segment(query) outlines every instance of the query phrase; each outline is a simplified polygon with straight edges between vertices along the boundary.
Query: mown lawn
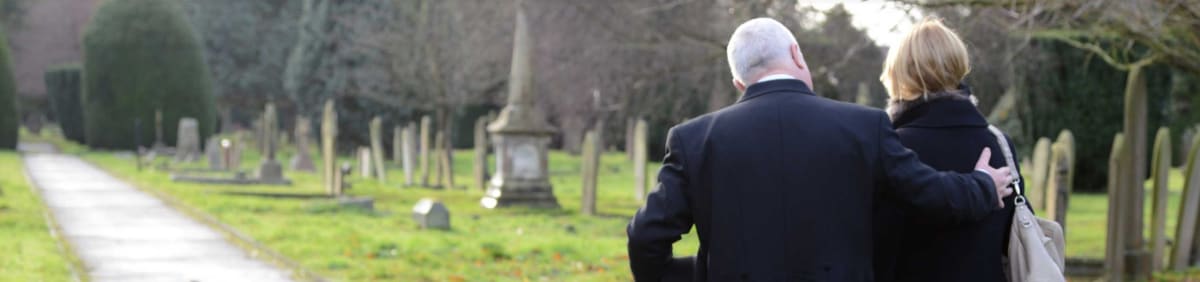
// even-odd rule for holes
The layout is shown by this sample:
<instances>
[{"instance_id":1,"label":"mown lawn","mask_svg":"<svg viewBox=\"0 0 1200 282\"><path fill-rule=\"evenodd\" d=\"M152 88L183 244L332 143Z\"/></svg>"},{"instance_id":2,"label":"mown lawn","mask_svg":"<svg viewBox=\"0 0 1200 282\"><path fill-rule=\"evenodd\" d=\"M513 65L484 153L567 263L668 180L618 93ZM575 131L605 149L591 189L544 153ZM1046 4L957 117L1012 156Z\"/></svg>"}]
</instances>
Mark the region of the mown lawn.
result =
<instances>
[{"instance_id":1,"label":"mown lawn","mask_svg":"<svg viewBox=\"0 0 1200 282\"><path fill-rule=\"evenodd\" d=\"M60 250L56 239L52 237L46 223L46 209L41 200L30 188L25 176L20 156L16 153L9 151L0 151L0 206L0 281L71 281L73 276L69 268L71 257Z\"/></svg>"}]
</instances>

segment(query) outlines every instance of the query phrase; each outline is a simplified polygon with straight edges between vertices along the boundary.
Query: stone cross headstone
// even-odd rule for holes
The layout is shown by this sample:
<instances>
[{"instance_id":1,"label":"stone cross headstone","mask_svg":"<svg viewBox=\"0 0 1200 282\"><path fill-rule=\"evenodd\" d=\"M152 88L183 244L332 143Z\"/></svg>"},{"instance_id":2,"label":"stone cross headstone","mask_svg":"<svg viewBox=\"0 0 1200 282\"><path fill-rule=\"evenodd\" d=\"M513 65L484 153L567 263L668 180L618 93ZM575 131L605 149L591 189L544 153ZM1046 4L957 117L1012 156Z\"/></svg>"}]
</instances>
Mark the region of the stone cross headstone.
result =
<instances>
[{"instance_id":1,"label":"stone cross headstone","mask_svg":"<svg viewBox=\"0 0 1200 282\"><path fill-rule=\"evenodd\" d=\"M1200 192L1200 138L1194 137L1190 140L1185 140L1191 149L1185 162L1185 167L1183 171L1185 181L1177 214L1177 221L1173 247L1171 251L1169 265L1171 271L1182 272L1192 266L1197 254L1197 232L1200 227Z\"/></svg>"},{"instance_id":2,"label":"stone cross headstone","mask_svg":"<svg viewBox=\"0 0 1200 282\"><path fill-rule=\"evenodd\" d=\"M1046 205L1045 201L1046 189L1045 189L1050 157L1051 141L1047 138L1043 137L1038 139L1033 154L1032 163L1033 167L1029 174L1026 194L1032 207L1040 211L1044 211Z\"/></svg>"},{"instance_id":3,"label":"stone cross headstone","mask_svg":"<svg viewBox=\"0 0 1200 282\"><path fill-rule=\"evenodd\" d=\"M516 206L556 209L560 208L549 180L548 167L549 142L555 130L547 121L544 114L535 104L536 99L533 90L533 34L530 30L525 13L527 2L521 0L516 2L516 11L512 59L509 82L508 100L500 115L488 126L495 147L497 168L492 180L480 203L485 208Z\"/></svg>"},{"instance_id":4,"label":"stone cross headstone","mask_svg":"<svg viewBox=\"0 0 1200 282\"><path fill-rule=\"evenodd\" d=\"M412 215L414 219L422 229L437 229L448 230L451 228L450 221L450 215L448 210L442 202L427 198L421 200L414 206Z\"/></svg>"},{"instance_id":5,"label":"stone cross headstone","mask_svg":"<svg viewBox=\"0 0 1200 282\"><path fill-rule=\"evenodd\" d=\"M385 183L386 181L385 153L383 149L383 136L382 119L379 117L375 117L370 121L369 128L374 174L375 178L381 183Z\"/></svg>"},{"instance_id":6,"label":"stone cross headstone","mask_svg":"<svg viewBox=\"0 0 1200 282\"><path fill-rule=\"evenodd\" d=\"M325 103L323 117L321 125L322 151L323 164L322 169L324 177L326 192L332 196L341 196L343 192L342 187L340 172L337 166L336 145L336 140L338 132L337 123L337 115L334 101L331 99Z\"/></svg>"},{"instance_id":7,"label":"stone cross headstone","mask_svg":"<svg viewBox=\"0 0 1200 282\"><path fill-rule=\"evenodd\" d=\"M1151 176L1153 180L1152 216L1150 238L1152 248L1151 257L1151 268L1155 271L1162 271L1165 266L1164 259L1168 240L1166 232L1167 210L1167 203L1169 196L1168 182L1171 165L1172 152L1171 147L1171 136L1168 128L1163 127L1158 130L1156 137L1152 155L1152 169Z\"/></svg>"},{"instance_id":8,"label":"stone cross headstone","mask_svg":"<svg viewBox=\"0 0 1200 282\"><path fill-rule=\"evenodd\" d=\"M267 103L262 120L262 128L264 140L260 140L265 148L264 157L260 164L258 171L258 177L260 181L269 182L278 182L283 181L282 166L276 159L278 128L278 122L276 109L273 103Z\"/></svg>"},{"instance_id":9,"label":"stone cross headstone","mask_svg":"<svg viewBox=\"0 0 1200 282\"><path fill-rule=\"evenodd\" d=\"M474 127L474 153L473 164L474 180L477 188L481 190L485 190L487 186L487 179L488 175L487 168L487 156L487 145L486 125L488 121L486 116L482 116L476 120Z\"/></svg>"},{"instance_id":10,"label":"stone cross headstone","mask_svg":"<svg viewBox=\"0 0 1200 282\"><path fill-rule=\"evenodd\" d=\"M638 119L635 126L634 137L634 172L635 200L642 201L648 193L647 184L647 175L648 147L647 143L648 133L647 122L643 119Z\"/></svg>"},{"instance_id":11,"label":"stone cross headstone","mask_svg":"<svg viewBox=\"0 0 1200 282\"><path fill-rule=\"evenodd\" d=\"M414 185L414 171L416 155L415 155L417 150L414 138L416 127L411 124L402 131L401 139L402 145L401 149L403 153L402 160L403 169L405 177L405 185L410 186Z\"/></svg>"},{"instance_id":12,"label":"stone cross headstone","mask_svg":"<svg viewBox=\"0 0 1200 282\"><path fill-rule=\"evenodd\" d=\"M429 158L432 147L431 133L432 127L432 119L428 116L423 116L420 121L420 135L418 156L419 158L419 172L421 180L421 185L425 187L429 187L431 183L430 177L431 175L430 158Z\"/></svg>"},{"instance_id":13,"label":"stone cross headstone","mask_svg":"<svg viewBox=\"0 0 1200 282\"><path fill-rule=\"evenodd\" d=\"M205 144L205 152L206 158L208 162L208 166L210 170L224 170L224 164L222 155L222 151L220 147L220 138L213 136L208 139Z\"/></svg>"},{"instance_id":14,"label":"stone cross headstone","mask_svg":"<svg viewBox=\"0 0 1200 282\"><path fill-rule=\"evenodd\" d=\"M372 168L373 159L370 147L359 147L357 151L357 166L359 167L360 177L365 178L371 178L373 173Z\"/></svg>"},{"instance_id":15,"label":"stone cross headstone","mask_svg":"<svg viewBox=\"0 0 1200 282\"><path fill-rule=\"evenodd\" d=\"M311 129L311 123L309 119L302 116L297 116L294 128L295 150L295 154L290 162L290 166L292 170L311 172L315 171L315 166L310 154L309 141Z\"/></svg>"},{"instance_id":16,"label":"stone cross headstone","mask_svg":"<svg viewBox=\"0 0 1200 282\"><path fill-rule=\"evenodd\" d=\"M1125 233L1123 229L1125 216L1121 209L1120 200L1124 195L1123 190L1125 190L1122 170L1127 148L1123 134L1118 133L1113 142L1109 165L1109 176L1107 222L1107 228L1105 264L1106 278L1110 281L1124 281L1125 257L1124 238Z\"/></svg>"},{"instance_id":17,"label":"stone cross headstone","mask_svg":"<svg viewBox=\"0 0 1200 282\"><path fill-rule=\"evenodd\" d=\"M581 164L583 181L582 186L582 195L581 212L586 215L596 215L597 180L599 169L599 161L601 149L597 137L597 130L593 129L588 131L585 135L582 148L583 155Z\"/></svg>"},{"instance_id":18,"label":"stone cross headstone","mask_svg":"<svg viewBox=\"0 0 1200 282\"><path fill-rule=\"evenodd\" d=\"M178 124L175 157L175 162L191 162L195 161L199 158L200 150L200 144L199 125L196 119L188 117L180 119Z\"/></svg>"}]
</instances>

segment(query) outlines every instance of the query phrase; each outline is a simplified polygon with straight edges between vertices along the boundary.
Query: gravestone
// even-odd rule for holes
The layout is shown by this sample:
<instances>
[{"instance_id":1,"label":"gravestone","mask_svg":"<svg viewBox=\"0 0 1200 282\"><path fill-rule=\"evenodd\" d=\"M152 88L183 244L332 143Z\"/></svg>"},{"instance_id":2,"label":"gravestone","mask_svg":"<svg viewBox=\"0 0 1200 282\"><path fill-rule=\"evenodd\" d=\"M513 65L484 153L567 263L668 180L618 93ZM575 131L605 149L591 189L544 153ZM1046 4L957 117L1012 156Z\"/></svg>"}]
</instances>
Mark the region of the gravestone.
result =
<instances>
[{"instance_id":1,"label":"gravestone","mask_svg":"<svg viewBox=\"0 0 1200 282\"><path fill-rule=\"evenodd\" d=\"M309 146L311 131L311 123L309 119L302 116L297 116L294 128L295 147L296 151L290 163L291 170L311 172L315 171L315 166L312 159Z\"/></svg>"},{"instance_id":2,"label":"gravestone","mask_svg":"<svg viewBox=\"0 0 1200 282\"><path fill-rule=\"evenodd\" d=\"M1177 222L1174 239L1175 239L1170 257L1170 271L1181 272L1187 270L1195 259L1197 249L1196 238L1197 230L1200 226L1197 219L1200 214L1200 138L1194 138L1187 141L1191 150L1187 158L1184 171L1185 181L1177 216Z\"/></svg>"},{"instance_id":3,"label":"gravestone","mask_svg":"<svg viewBox=\"0 0 1200 282\"><path fill-rule=\"evenodd\" d=\"M586 132L584 139L582 149L583 154L581 167L582 169L582 195L581 212L586 215L595 215L596 211L597 181L599 169L599 161L601 149L598 141L596 129Z\"/></svg>"},{"instance_id":4,"label":"gravestone","mask_svg":"<svg viewBox=\"0 0 1200 282\"><path fill-rule=\"evenodd\" d=\"M635 126L634 137L634 173L635 199L639 201L643 201L648 192L647 185L647 161L648 150L647 139L648 129L645 119L638 119Z\"/></svg>"},{"instance_id":5,"label":"gravestone","mask_svg":"<svg viewBox=\"0 0 1200 282\"><path fill-rule=\"evenodd\" d=\"M386 181L385 153L383 149L382 124L382 119L379 117L375 117L370 121L369 128L372 157L375 178L381 183L385 183Z\"/></svg>"},{"instance_id":6,"label":"gravestone","mask_svg":"<svg viewBox=\"0 0 1200 282\"><path fill-rule=\"evenodd\" d=\"M632 161L634 157L635 137L635 132L637 119L633 118L627 118L625 124L625 143L625 150L628 160Z\"/></svg>"},{"instance_id":7,"label":"gravestone","mask_svg":"<svg viewBox=\"0 0 1200 282\"><path fill-rule=\"evenodd\" d=\"M174 161L179 162L192 162L198 160L200 153L200 137L197 119L186 117L180 119L178 124L176 146Z\"/></svg>"},{"instance_id":8,"label":"gravestone","mask_svg":"<svg viewBox=\"0 0 1200 282\"><path fill-rule=\"evenodd\" d=\"M1066 218L1070 196L1073 188L1074 164L1075 164L1073 138L1070 131L1064 130L1060 134L1056 142L1052 145L1050 170L1047 182L1046 207L1046 217L1059 223L1065 233L1067 229Z\"/></svg>"},{"instance_id":9,"label":"gravestone","mask_svg":"<svg viewBox=\"0 0 1200 282\"><path fill-rule=\"evenodd\" d=\"M339 206L345 208L354 208L363 210L368 211L374 211L374 198L368 197L338 197L337 201Z\"/></svg>"},{"instance_id":10,"label":"gravestone","mask_svg":"<svg viewBox=\"0 0 1200 282\"><path fill-rule=\"evenodd\" d=\"M167 148L163 139L163 115L161 109L156 109L155 114L155 140L152 146L152 150L157 151Z\"/></svg>"},{"instance_id":11,"label":"gravestone","mask_svg":"<svg viewBox=\"0 0 1200 282\"><path fill-rule=\"evenodd\" d=\"M1048 174L1050 156L1051 142L1048 138L1043 137L1038 139L1033 153L1032 164L1032 169L1028 179L1026 195L1032 207L1039 211L1044 211L1046 206L1045 200L1047 192L1045 188Z\"/></svg>"},{"instance_id":12,"label":"gravestone","mask_svg":"<svg viewBox=\"0 0 1200 282\"><path fill-rule=\"evenodd\" d=\"M1195 125L1185 127L1181 133L1180 142L1179 146L1177 148L1177 160L1174 164L1181 167L1185 166L1188 160L1191 147L1191 140L1195 137L1197 126Z\"/></svg>"},{"instance_id":13,"label":"gravestone","mask_svg":"<svg viewBox=\"0 0 1200 282\"><path fill-rule=\"evenodd\" d=\"M435 229L448 230L451 228L450 221L450 215L448 210L442 202L427 198L419 201L414 207L412 211L413 218L422 229Z\"/></svg>"},{"instance_id":14,"label":"gravestone","mask_svg":"<svg viewBox=\"0 0 1200 282\"><path fill-rule=\"evenodd\" d=\"M433 187L442 188L452 188L445 182L446 172L446 167L443 150L444 150L445 139L444 132L440 130L438 130L435 135L433 146L433 150L430 152L432 160L432 168L434 171L434 180Z\"/></svg>"},{"instance_id":15,"label":"gravestone","mask_svg":"<svg viewBox=\"0 0 1200 282\"><path fill-rule=\"evenodd\" d=\"M428 116L421 117L420 126L420 135L418 156L419 158L419 169L422 186L426 187L430 186L430 180L431 170L429 157L432 143L431 137L432 123L432 119Z\"/></svg>"},{"instance_id":16,"label":"gravestone","mask_svg":"<svg viewBox=\"0 0 1200 282\"><path fill-rule=\"evenodd\" d=\"M414 170L416 155L416 146L414 138L415 133L414 132L416 129L414 125L410 124L402 132L401 138L403 155L402 164L405 177L405 186L412 186L414 183Z\"/></svg>"},{"instance_id":17,"label":"gravestone","mask_svg":"<svg viewBox=\"0 0 1200 282\"><path fill-rule=\"evenodd\" d=\"M220 147L220 138L214 136L207 139L205 146L205 155L208 162L208 166L210 170L224 170L223 162L222 151Z\"/></svg>"},{"instance_id":18,"label":"gravestone","mask_svg":"<svg viewBox=\"0 0 1200 282\"><path fill-rule=\"evenodd\" d=\"M278 128L278 121L275 107L273 103L267 103L262 120L262 128L264 140L260 140L265 148L264 157L259 166L258 173L259 180L265 182L283 182L282 166L276 159Z\"/></svg>"},{"instance_id":19,"label":"gravestone","mask_svg":"<svg viewBox=\"0 0 1200 282\"><path fill-rule=\"evenodd\" d=\"M487 186L487 179L488 175L487 168L487 146L486 125L488 122L486 115L478 118L474 126L474 147L473 170L476 187L481 190L485 190Z\"/></svg>"},{"instance_id":20,"label":"gravestone","mask_svg":"<svg viewBox=\"0 0 1200 282\"><path fill-rule=\"evenodd\" d=\"M330 196L341 196L343 192L340 173L337 166L336 145L336 137L338 133L337 122L337 115L334 102L331 98L325 103L321 126L322 154L323 161L322 170L326 191Z\"/></svg>"},{"instance_id":21,"label":"gravestone","mask_svg":"<svg viewBox=\"0 0 1200 282\"><path fill-rule=\"evenodd\" d=\"M360 177L365 178L371 178L373 173L372 168L373 159L370 147L360 146L357 151L357 166L359 167Z\"/></svg>"},{"instance_id":22,"label":"gravestone","mask_svg":"<svg viewBox=\"0 0 1200 282\"><path fill-rule=\"evenodd\" d=\"M512 60L509 82L508 100L500 115L487 127L492 136L496 154L497 169L480 204L489 209L498 207L519 206L556 209L560 208L549 180L548 167L549 142L555 130L547 121L544 114L535 104L536 99L533 90L533 39L525 13L527 1L517 1L514 34Z\"/></svg>"},{"instance_id":23,"label":"gravestone","mask_svg":"<svg viewBox=\"0 0 1200 282\"><path fill-rule=\"evenodd\" d=\"M402 134L403 129L401 125L397 125L393 127L392 144L392 157L393 165L398 167L402 167L403 163Z\"/></svg>"},{"instance_id":24,"label":"gravestone","mask_svg":"<svg viewBox=\"0 0 1200 282\"><path fill-rule=\"evenodd\" d=\"M1168 182L1171 165L1172 152L1171 147L1171 136L1168 128L1164 127L1158 130L1153 149L1151 160L1152 169L1151 176L1153 180L1152 216L1150 237L1151 247L1151 270L1156 271L1164 270L1165 265L1164 261L1168 238L1166 233L1167 209L1167 203L1169 196Z\"/></svg>"},{"instance_id":25,"label":"gravestone","mask_svg":"<svg viewBox=\"0 0 1200 282\"><path fill-rule=\"evenodd\" d=\"M1124 246L1124 236L1126 232L1122 229L1124 225L1124 213L1121 209L1120 199L1124 196L1124 179L1123 166L1126 162L1124 160L1127 150L1124 135L1119 132L1114 139L1109 164L1107 227L1105 263L1106 277L1108 281L1124 281L1125 258L1126 254Z\"/></svg>"}]
</instances>

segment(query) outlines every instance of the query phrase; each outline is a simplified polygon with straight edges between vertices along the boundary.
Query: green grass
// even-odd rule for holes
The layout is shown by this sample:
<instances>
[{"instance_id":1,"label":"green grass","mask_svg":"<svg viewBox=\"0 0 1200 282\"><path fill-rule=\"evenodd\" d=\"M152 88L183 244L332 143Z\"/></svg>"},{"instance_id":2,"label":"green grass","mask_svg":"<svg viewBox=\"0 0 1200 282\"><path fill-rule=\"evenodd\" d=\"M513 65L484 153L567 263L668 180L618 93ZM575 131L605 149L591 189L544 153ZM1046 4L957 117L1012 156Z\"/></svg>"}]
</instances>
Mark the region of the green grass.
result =
<instances>
[{"instance_id":1,"label":"green grass","mask_svg":"<svg viewBox=\"0 0 1200 282\"><path fill-rule=\"evenodd\" d=\"M0 171L0 239L0 275L0 281L69 281L73 279L69 266L72 258L63 254L58 247L56 239L50 235L44 215L46 211L42 201L31 189L23 173L23 165L18 154L8 151L0 151Z\"/></svg>"},{"instance_id":2,"label":"green grass","mask_svg":"<svg viewBox=\"0 0 1200 282\"><path fill-rule=\"evenodd\" d=\"M401 186L403 175L399 169L389 168L389 184L381 184L374 180L352 177L350 195L369 195L376 199L376 212L342 209L326 199L283 199L228 195L221 192L240 191L287 193L322 193L319 175L289 171L285 174L296 184L290 187L205 185L170 182L167 172L150 169L138 171L132 159L102 152L83 153L85 158L144 188L162 191L217 218L325 277L343 281L512 281L535 280L565 281L631 281L625 247L624 225L641 204L634 199L631 167L622 152L603 156L598 201L599 217L580 216L580 158L559 152L551 153L551 183L563 209L556 211L525 209L486 210L478 204L483 192L472 188L470 152L460 151L455 154L455 183L465 189L437 190ZM410 216L411 207L427 196L445 201L450 210L453 229L449 231L420 230ZM677 245L676 254L683 255L694 253L699 246L694 235L688 235ZM244 157L243 168L248 170L258 163L256 154L249 152Z\"/></svg>"}]
</instances>

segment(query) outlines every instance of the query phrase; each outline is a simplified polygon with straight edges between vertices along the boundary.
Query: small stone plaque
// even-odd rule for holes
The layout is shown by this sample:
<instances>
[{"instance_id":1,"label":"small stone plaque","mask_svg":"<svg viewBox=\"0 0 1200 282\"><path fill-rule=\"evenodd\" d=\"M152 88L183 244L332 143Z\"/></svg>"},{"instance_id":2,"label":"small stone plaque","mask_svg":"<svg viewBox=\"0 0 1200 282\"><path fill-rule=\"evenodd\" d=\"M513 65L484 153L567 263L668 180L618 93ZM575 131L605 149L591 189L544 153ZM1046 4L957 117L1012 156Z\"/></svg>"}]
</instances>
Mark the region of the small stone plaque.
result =
<instances>
[{"instance_id":1,"label":"small stone plaque","mask_svg":"<svg viewBox=\"0 0 1200 282\"><path fill-rule=\"evenodd\" d=\"M442 202L427 198L419 201L413 208L413 217L422 229L435 229L450 230L450 224L449 211Z\"/></svg>"}]
</instances>

